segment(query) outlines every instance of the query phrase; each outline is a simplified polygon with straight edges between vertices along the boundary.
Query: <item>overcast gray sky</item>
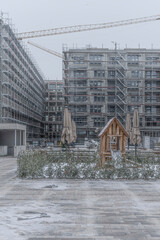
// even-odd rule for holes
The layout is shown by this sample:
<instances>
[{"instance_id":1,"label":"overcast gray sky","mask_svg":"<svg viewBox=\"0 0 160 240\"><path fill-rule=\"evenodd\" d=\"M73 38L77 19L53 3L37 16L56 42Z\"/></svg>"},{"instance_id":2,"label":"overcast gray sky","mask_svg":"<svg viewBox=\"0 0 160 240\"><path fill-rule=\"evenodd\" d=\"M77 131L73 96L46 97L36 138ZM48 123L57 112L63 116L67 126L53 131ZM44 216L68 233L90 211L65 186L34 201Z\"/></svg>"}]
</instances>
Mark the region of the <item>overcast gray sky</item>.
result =
<instances>
[{"instance_id":1,"label":"overcast gray sky","mask_svg":"<svg viewBox=\"0 0 160 240\"><path fill-rule=\"evenodd\" d=\"M10 18L18 31L21 32L66 26L82 24L99 23L123 20L133 18L149 16L160 14L160 0L1 0L1 11L9 13ZM160 21L155 22L146 23L121 27L77 33L53 36L31 39L34 42L48 48L62 53L62 45L66 44L70 47L84 47L89 44L94 47L102 47L113 48L112 41L116 41L119 45L120 48L129 47L136 47L151 48L152 46L155 48L160 48ZM49 79L62 79L62 61L58 58L32 46L28 45L28 47L43 73Z\"/></svg>"}]
</instances>

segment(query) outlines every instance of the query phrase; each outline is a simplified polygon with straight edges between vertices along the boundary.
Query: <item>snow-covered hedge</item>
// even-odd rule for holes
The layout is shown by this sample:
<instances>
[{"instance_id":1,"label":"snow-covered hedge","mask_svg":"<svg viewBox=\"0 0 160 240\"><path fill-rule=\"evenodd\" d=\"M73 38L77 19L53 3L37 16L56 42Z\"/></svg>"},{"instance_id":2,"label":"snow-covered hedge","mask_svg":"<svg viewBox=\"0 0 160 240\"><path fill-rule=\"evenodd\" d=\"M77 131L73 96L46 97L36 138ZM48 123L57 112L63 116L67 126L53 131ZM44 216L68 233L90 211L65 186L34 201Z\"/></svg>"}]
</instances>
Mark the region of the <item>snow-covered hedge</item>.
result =
<instances>
[{"instance_id":1,"label":"snow-covered hedge","mask_svg":"<svg viewBox=\"0 0 160 240\"><path fill-rule=\"evenodd\" d=\"M138 154L136 159L132 153L128 154L126 162L122 161L120 158L115 161L107 161L103 168L100 167L98 154L95 152L84 152L80 151L78 152L64 151L50 152L37 150L35 151L27 151L20 154L17 161L18 165L18 176L21 178L66 178L89 179L89 178L96 179L156 179L160 178L160 156L155 155L151 154Z\"/></svg>"}]
</instances>

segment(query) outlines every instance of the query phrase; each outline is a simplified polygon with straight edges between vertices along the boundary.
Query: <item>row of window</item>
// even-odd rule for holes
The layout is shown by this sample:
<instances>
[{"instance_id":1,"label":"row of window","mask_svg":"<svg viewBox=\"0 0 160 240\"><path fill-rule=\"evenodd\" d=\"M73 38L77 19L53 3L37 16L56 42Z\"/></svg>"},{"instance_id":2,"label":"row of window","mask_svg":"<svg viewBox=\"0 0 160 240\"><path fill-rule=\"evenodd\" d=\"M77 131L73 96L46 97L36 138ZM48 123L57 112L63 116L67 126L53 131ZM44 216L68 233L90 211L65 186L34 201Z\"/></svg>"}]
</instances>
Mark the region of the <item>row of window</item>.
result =
<instances>
[{"instance_id":1,"label":"row of window","mask_svg":"<svg viewBox=\"0 0 160 240\"><path fill-rule=\"evenodd\" d=\"M49 125L45 125L45 131L58 131L62 130L63 126L59 124L53 124L55 125L51 124Z\"/></svg>"},{"instance_id":2,"label":"row of window","mask_svg":"<svg viewBox=\"0 0 160 240\"><path fill-rule=\"evenodd\" d=\"M56 84L50 83L46 86L49 86L47 88L50 90L63 90L63 84Z\"/></svg>"},{"instance_id":3,"label":"row of window","mask_svg":"<svg viewBox=\"0 0 160 240\"><path fill-rule=\"evenodd\" d=\"M128 54L127 57L127 61L134 62L138 62L140 59L141 55L139 54ZM102 61L102 60L104 56L103 54L90 54L89 56L89 60L92 61ZM160 58L157 56L147 56L146 59L146 64L154 63L156 64L159 60ZM73 56L72 58L74 62L74 64L83 64L85 60L85 57L83 56ZM111 64L115 64L118 61L124 60L125 58L125 56L123 60L123 58L119 56L115 57L116 56L111 56L109 59Z\"/></svg>"},{"instance_id":4,"label":"row of window","mask_svg":"<svg viewBox=\"0 0 160 240\"><path fill-rule=\"evenodd\" d=\"M63 111L63 107L59 106L55 107L57 106L46 106L46 111L50 111L61 112Z\"/></svg>"},{"instance_id":5,"label":"row of window","mask_svg":"<svg viewBox=\"0 0 160 240\"><path fill-rule=\"evenodd\" d=\"M86 78L87 76L87 71L83 70L75 70L73 73L74 78ZM105 77L105 70L94 70L94 77Z\"/></svg>"},{"instance_id":6,"label":"row of window","mask_svg":"<svg viewBox=\"0 0 160 240\"><path fill-rule=\"evenodd\" d=\"M124 71L120 70L108 70L108 77L111 78L119 77L122 78L124 77ZM160 78L160 71L151 70L147 70L146 72L145 70L145 78ZM87 71L85 70L75 70L73 75L74 75L75 78L86 78L87 76ZM101 78L99 77L103 78L106 77L106 73L105 70L94 70L93 75L94 77ZM131 78L143 78L143 71L136 70L132 70L134 71L131 71ZM48 85L51 87L52 85L53 84ZM52 89L56 89L54 88L49 88ZM62 90L62 86L61 84L61 88Z\"/></svg>"},{"instance_id":7,"label":"row of window","mask_svg":"<svg viewBox=\"0 0 160 240\"><path fill-rule=\"evenodd\" d=\"M53 116L55 115L51 116L45 116L45 121L52 121L50 122L58 121L62 121L62 116L61 115L57 116Z\"/></svg>"}]
</instances>

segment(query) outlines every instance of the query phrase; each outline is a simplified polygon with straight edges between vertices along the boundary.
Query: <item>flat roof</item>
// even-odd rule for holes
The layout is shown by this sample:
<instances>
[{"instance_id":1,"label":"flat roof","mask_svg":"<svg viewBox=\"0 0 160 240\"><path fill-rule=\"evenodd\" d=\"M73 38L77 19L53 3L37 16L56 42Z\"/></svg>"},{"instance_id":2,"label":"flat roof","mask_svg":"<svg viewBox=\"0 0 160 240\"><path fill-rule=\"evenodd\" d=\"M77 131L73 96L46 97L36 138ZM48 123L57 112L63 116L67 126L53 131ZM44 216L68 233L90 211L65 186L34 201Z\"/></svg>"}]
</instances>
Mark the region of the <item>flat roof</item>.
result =
<instances>
[{"instance_id":1,"label":"flat roof","mask_svg":"<svg viewBox=\"0 0 160 240\"><path fill-rule=\"evenodd\" d=\"M26 126L22 124L12 123L0 123L0 130L26 130Z\"/></svg>"}]
</instances>

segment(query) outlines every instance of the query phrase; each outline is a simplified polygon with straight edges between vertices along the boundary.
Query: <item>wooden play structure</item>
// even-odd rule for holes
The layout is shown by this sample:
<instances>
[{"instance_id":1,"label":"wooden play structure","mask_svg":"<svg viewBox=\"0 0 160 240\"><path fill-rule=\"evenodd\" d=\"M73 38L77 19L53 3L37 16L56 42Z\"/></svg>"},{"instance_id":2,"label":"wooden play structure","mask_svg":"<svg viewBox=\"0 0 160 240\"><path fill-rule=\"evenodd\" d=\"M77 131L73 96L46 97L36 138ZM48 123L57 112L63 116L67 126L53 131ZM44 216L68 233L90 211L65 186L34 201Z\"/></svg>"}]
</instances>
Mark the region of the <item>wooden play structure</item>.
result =
<instances>
[{"instance_id":1,"label":"wooden play structure","mask_svg":"<svg viewBox=\"0 0 160 240\"><path fill-rule=\"evenodd\" d=\"M115 117L111 119L102 130L99 135L100 139L100 156L101 166L104 166L106 160L111 160L112 158L112 152L115 151L119 151L124 159L125 159L126 140L126 138L129 138L129 136L125 129L120 122L116 117Z\"/></svg>"}]
</instances>

